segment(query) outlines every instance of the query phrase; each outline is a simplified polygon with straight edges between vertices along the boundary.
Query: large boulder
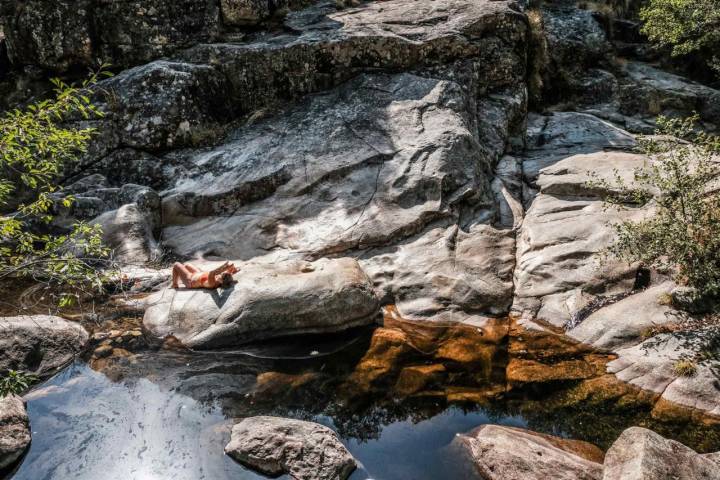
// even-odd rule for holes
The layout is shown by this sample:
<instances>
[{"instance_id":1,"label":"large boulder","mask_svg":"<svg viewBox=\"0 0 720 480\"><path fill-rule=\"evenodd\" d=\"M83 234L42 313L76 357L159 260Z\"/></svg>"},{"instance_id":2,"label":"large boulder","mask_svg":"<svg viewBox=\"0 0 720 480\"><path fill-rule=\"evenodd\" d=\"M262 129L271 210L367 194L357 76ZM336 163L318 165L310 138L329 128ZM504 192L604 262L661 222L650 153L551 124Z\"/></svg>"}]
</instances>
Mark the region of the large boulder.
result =
<instances>
[{"instance_id":1,"label":"large boulder","mask_svg":"<svg viewBox=\"0 0 720 480\"><path fill-rule=\"evenodd\" d=\"M345 480L356 467L356 462L332 430L327 427L311 422L275 417L259 416L244 419L233 427L230 441L225 448L225 452L236 460L264 474L274 476L286 473L296 480Z\"/></svg>"},{"instance_id":2,"label":"large boulder","mask_svg":"<svg viewBox=\"0 0 720 480\"><path fill-rule=\"evenodd\" d=\"M231 346L260 339L294 334L330 332L373 323L379 312L379 305L368 278L355 260L347 258L333 260L323 259L313 263L300 261L271 264L241 264L236 283L226 290L164 289L146 300L149 306L144 317L144 326L154 336L162 338L172 335L189 347L202 349Z\"/></svg>"},{"instance_id":3,"label":"large boulder","mask_svg":"<svg viewBox=\"0 0 720 480\"><path fill-rule=\"evenodd\" d=\"M514 264L514 233L510 230L503 230L480 224L465 230L455 225L445 227L435 226L422 233L389 247L370 250L360 261L382 298L389 303L394 303L398 313L406 320L437 320L463 322L482 321L483 314L498 316L508 311L512 301L512 272Z\"/></svg>"},{"instance_id":4,"label":"large boulder","mask_svg":"<svg viewBox=\"0 0 720 480\"><path fill-rule=\"evenodd\" d=\"M89 338L88 334L82 326L59 317L44 315L24 315L12 317L0 317L0 329L3 333L0 337L0 371L11 369L24 371L38 375L43 375L51 373L67 364L79 353L83 350Z\"/></svg>"},{"instance_id":5,"label":"large boulder","mask_svg":"<svg viewBox=\"0 0 720 480\"><path fill-rule=\"evenodd\" d=\"M466 120L468 99L460 83L402 73L394 76L374 75L362 76L343 87L312 98L279 115L238 130L226 142L210 150L180 152L167 159L178 167L169 171L174 177L174 188L166 190L163 205L166 243L184 256L206 251L230 258L251 258L278 249L301 251L319 255L388 244L421 230L436 219L456 219L459 206L471 202L481 213L484 206L493 204L489 179L492 158L483 151L471 124ZM474 212L468 208L468 222Z\"/></svg>"},{"instance_id":6,"label":"large boulder","mask_svg":"<svg viewBox=\"0 0 720 480\"><path fill-rule=\"evenodd\" d=\"M602 463L603 453L599 448L586 442L563 439L518 428L495 425L484 425L469 433L458 435L454 441L455 445L463 449L471 458L482 478L488 480L544 480L550 478L560 480L598 480L602 478Z\"/></svg>"},{"instance_id":7,"label":"large boulder","mask_svg":"<svg viewBox=\"0 0 720 480\"><path fill-rule=\"evenodd\" d=\"M624 431L618 439L612 445L605 455L603 480L715 480L720 479L720 465L707 456L701 455L678 442L665 438L650 430L639 427L631 427Z\"/></svg>"},{"instance_id":8,"label":"large boulder","mask_svg":"<svg viewBox=\"0 0 720 480\"><path fill-rule=\"evenodd\" d=\"M0 399L0 472L14 464L24 453L31 441L31 435L28 417L23 400L19 397L15 395L9 395Z\"/></svg>"}]
</instances>

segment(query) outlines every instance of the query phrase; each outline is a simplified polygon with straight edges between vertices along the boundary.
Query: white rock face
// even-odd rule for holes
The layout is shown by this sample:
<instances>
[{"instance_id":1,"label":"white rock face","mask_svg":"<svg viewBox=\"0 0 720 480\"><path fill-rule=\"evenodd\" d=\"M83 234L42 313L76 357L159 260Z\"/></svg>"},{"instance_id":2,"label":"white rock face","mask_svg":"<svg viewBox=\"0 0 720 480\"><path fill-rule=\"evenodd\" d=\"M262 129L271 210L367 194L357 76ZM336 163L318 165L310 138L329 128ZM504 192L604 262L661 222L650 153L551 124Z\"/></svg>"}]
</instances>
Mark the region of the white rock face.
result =
<instances>
[{"instance_id":1,"label":"white rock face","mask_svg":"<svg viewBox=\"0 0 720 480\"><path fill-rule=\"evenodd\" d=\"M14 464L23 454L29 445L31 440L31 434L29 425L29 421L23 400L19 397L15 395L10 395L0 399L0 471Z\"/></svg>"},{"instance_id":2,"label":"white rock face","mask_svg":"<svg viewBox=\"0 0 720 480\"><path fill-rule=\"evenodd\" d=\"M585 319L576 327L567 332L569 336L583 343L589 344L601 349L616 350L634 345L643 340L643 334L647 333L649 329L678 321L678 317L673 314L674 310L670 307L664 299L675 286L672 282L667 282L629 296L617 302L603 308L593 313Z\"/></svg>"},{"instance_id":3,"label":"white rock face","mask_svg":"<svg viewBox=\"0 0 720 480\"><path fill-rule=\"evenodd\" d=\"M379 313L379 304L368 278L354 259L342 258L334 260L323 259L316 262L292 262L273 264L242 264L240 273L236 274L237 283L227 289L212 290L194 289L165 289L149 297L147 309L143 320L144 326L152 335L162 338L172 335L189 347L201 349L231 346L260 339L293 334L330 332L373 323Z\"/></svg>"},{"instance_id":4,"label":"white rock face","mask_svg":"<svg viewBox=\"0 0 720 480\"><path fill-rule=\"evenodd\" d=\"M361 264L368 273L381 297L393 301L402 317L408 319L421 320L425 319L466 322L482 322L482 315L466 313L480 311L501 316L509 307L512 299L512 279L514 236L512 231L496 229L486 225L478 225L466 232L455 226L435 228L386 249L373 249L362 257Z\"/></svg>"},{"instance_id":5,"label":"white rock face","mask_svg":"<svg viewBox=\"0 0 720 480\"><path fill-rule=\"evenodd\" d=\"M605 456L603 480L715 480L720 479L720 465L707 456L698 454L694 451L678 442L667 439L650 430L638 427L631 427L623 432L610 448Z\"/></svg>"},{"instance_id":6,"label":"white rock face","mask_svg":"<svg viewBox=\"0 0 720 480\"><path fill-rule=\"evenodd\" d=\"M590 452L597 459L602 458L602 452L596 447L585 442L562 439L517 428L494 425L484 425L469 433L456 436L454 443L462 448L470 455L482 478L489 480L598 480L602 478L602 465L586 458Z\"/></svg>"},{"instance_id":7,"label":"white rock face","mask_svg":"<svg viewBox=\"0 0 720 480\"><path fill-rule=\"evenodd\" d=\"M588 183L592 180L613 180L617 169L628 183L634 170L650 161L644 156L616 150L634 145L634 139L627 133L589 115L574 113L561 113L546 117L533 117L528 127L531 143L523 167L525 180L529 183L524 198L530 203L517 238L517 265L514 272L515 294L513 309L519 313L542 316L542 320L561 327L594 297L591 292L608 294L629 291L634 282L635 268L611 259L602 260L602 254L615 237L612 223L622 220L644 218L650 207L625 210L607 209L601 197L610 192Z\"/></svg>"},{"instance_id":8,"label":"white rock face","mask_svg":"<svg viewBox=\"0 0 720 480\"><path fill-rule=\"evenodd\" d=\"M9 369L21 370L40 375L44 375L64 366L80 353L87 343L89 336L83 327L78 324L59 317L43 315L26 315L11 317L0 317L0 372Z\"/></svg>"},{"instance_id":9,"label":"white rock face","mask_svg":"<svg viewBox=\"0 0 720 480\"><path fill-rule=\"evenodd\" d=\"M287 472L295 480L345 480L356 467L356 462L332 430L316 423L276 417L260 416L244 419L233 427L230 441L224 451L236 460L267 475L279 475Z\"/></svg>"},{"instance_id":10,"label":"white rock face","mask_svg":"<svg viewBox=\"0 0 720 480\"><path fill-rule=\"evenodd\" d=\"M701 410L714 415L720 415L720 390L716 376L709 365L699 363L693 376L681 376L675 371L674 366L678 360L694 357L694 350L703 332L699 331L686 336L681 334L660 334L633 346L617 350L618 358L607 365L608 371L615 374L619 379L628 382L641 388L662 394L662 398L671 402Z\"/></svg>"}]
</instances>

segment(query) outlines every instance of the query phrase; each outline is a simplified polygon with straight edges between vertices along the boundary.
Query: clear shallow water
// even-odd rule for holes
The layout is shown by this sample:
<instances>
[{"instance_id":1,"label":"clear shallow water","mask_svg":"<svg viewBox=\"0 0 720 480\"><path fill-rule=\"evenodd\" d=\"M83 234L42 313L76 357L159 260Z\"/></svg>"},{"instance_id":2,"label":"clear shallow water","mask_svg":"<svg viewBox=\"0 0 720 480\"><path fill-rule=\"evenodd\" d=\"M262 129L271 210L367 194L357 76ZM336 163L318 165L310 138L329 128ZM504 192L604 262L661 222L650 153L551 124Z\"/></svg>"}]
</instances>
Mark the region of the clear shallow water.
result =
<instances>
[{"instance_id":1,"label":"clear shallow water","mask_svg":"<svg viewBox=\"0 0 720 480\"><path fill-rule=\"evenodd\" d=\"M437 365L438 354L402 350L397 343L382 343L365 330L330 339L306 338L254 346L232 353L145 352L128 358L117 357L90 365L80 360L27 395L33 440L29 453L11 478L18 480L72 479L211 480L263 478L222 454L235 419L251 415L268 414L318 421L335 429L361 466L350 479L473 479L473 468L452 444L457 433L466 432L484 423L507 424L594 442L604 447L626 427L642 424L685 442L696 440L712 450L720 449L718 428L655 422L644 407L605 410L575 403L568 407L547 400L547 394L497 395L498 387L506 388L489 367L486 375L477 378L477 368L446 360L442 380L426 383L410 395L397 391L402 369ZM458 356L449 352L451 341L444 341L444 357Z\"/></svg>"}]
</instances>

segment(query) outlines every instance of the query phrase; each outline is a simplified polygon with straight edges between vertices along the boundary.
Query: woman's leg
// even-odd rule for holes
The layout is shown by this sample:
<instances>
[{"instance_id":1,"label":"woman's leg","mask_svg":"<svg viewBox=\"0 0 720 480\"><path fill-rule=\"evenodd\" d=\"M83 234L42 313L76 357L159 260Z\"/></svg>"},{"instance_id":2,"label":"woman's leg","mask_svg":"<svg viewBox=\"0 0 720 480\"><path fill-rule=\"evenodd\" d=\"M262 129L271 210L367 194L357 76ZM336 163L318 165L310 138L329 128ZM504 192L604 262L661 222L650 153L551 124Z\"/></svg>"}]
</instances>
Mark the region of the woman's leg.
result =
<instances>
[{"instance_id":1,"label":"woman's leg","mask_svg":"<svg viewBox=\"0 0 720 480\"><path fill-rule=\"evenodd\" d=\"M178 280L182 281L182 282L185 287L189 287L191 282L192 273L183 264L178 262L173 265L172 276L172 288L178 288Z\"/></svg>"},{"instance_id":2,"label":"woman's leg","mask_svg":"<svg viewBox=\"0 0 720 480\"><path fill-rule=\"evenodd\" d=\"M184 263L184 267L192 274L199 272L199 269L198 269L191 264L189 263L185 264Z\"/></svg>"}]
</instances>

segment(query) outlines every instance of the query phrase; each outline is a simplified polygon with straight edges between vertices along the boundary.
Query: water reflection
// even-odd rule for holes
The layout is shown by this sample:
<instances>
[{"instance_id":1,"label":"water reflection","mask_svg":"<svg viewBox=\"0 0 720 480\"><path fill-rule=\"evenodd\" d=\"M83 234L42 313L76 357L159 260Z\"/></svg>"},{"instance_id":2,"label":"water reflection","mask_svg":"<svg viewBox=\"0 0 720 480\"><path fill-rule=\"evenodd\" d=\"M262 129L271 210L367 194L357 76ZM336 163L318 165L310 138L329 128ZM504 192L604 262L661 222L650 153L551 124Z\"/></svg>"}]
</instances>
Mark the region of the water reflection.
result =
<instances>
[{"instance_id":1,"label":"water reflection","mask_svg":"<svg viewBox=\"0 0 720 480\"><path fill-rule=\"evenodd\" d=\"M450 447L454 436L485 423L499 423L531 428L538 431L590 441L606 448L627 426L643 425L705 451L720 449L719 425L656 418L652 399L604 375L558 382L555 372L551 382L527 388L507 376L518 359L540 365L527 338L521 348L508 341L507 322L491 321L482 326L424 324L387 319L384 328L358 330L331 337L306 337L263 343L232 352L149 351L75 364L27 396L34 439L29 453L13 478L20 480L114 478L162 480L262 478L222 455L234 419L263 413L317 421L334 429L363 466L352 475L352 480L472 478L475 472L462 454Z\"/></svg>"}]
</instances>

